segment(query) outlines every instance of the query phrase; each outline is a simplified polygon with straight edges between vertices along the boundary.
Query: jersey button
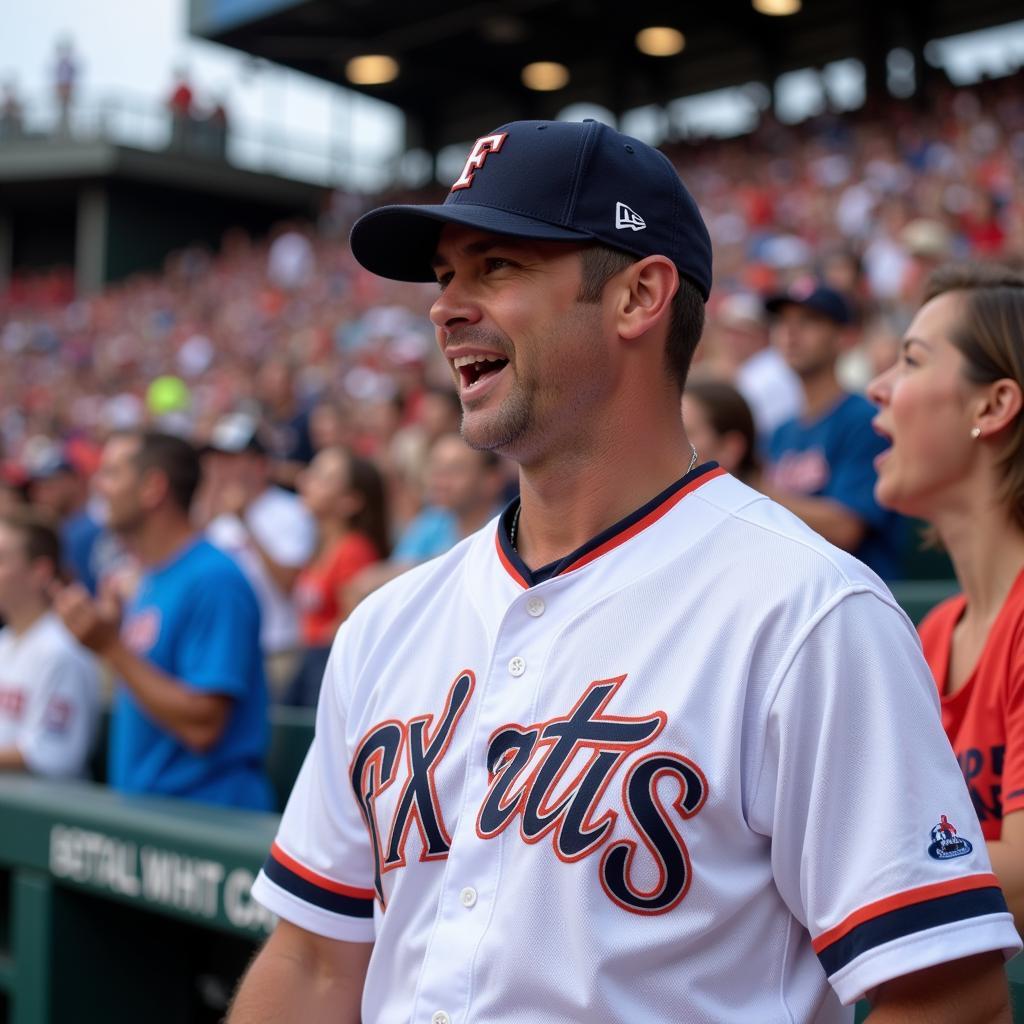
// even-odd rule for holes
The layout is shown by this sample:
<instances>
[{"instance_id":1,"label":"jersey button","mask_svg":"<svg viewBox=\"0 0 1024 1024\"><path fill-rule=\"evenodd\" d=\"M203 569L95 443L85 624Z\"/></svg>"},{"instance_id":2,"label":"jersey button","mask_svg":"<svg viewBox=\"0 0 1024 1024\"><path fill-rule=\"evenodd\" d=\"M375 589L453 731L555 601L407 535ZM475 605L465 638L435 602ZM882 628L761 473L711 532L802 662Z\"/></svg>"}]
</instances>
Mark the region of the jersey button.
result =
<instances>
[{"instance_id":1,"label":"jersey button","mask_svg":"<svg viewBox=\"0 0 1024 1024\"><path fill-rule=\"evenodd\" d=\"M526 663L523 658L518 656L510 659L508 666L508 670L511 675L516 678L520 677L526 672Z\"/></svg>"},{"instance_id":2,"label":"jersey button","mask_svg":"<svg viewBox=\"0 0 1024 1024\"><path fill-rule=\"evenodd\" d=\"M477 901L477 893L475 889L471 887L464 887L460 893L460 901L463 906L468 909L473 907Z\"/></svg>"},{"instance_id":3,"label":"jersey button","mask_svg":"<svg viewBox=\"0 0 1024 1024\"><path fill-rule=\"evenodd\" d=\"M448 1013L442 1010L438 1010L431 1016L431 1024L451 1024L451 1019Z\"/></svg>"},{"instance_id":4,"label":"jersey button","mask_svg":"<svg viewBox=\"0 0 1024 1024\"><path fill-rule=\"evenodd\" d=\"M532 617L539 617L545 612L545 602L540 597L534 597L529 599L526 606L528 614Z\"/></svg>"}]
</instances>

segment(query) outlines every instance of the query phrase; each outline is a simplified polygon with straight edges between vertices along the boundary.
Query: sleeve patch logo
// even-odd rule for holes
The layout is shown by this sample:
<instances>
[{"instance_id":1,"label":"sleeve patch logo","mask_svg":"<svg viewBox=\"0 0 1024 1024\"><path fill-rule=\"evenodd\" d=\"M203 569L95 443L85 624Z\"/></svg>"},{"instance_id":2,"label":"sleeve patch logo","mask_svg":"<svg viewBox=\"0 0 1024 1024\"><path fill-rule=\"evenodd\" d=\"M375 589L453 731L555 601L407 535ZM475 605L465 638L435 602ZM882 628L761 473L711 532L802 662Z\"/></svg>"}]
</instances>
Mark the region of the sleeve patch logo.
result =
<instances>
[{"instance_id":1,"label":"sleeve patch logo","mask_svg":"<svg viewBox=\"0 0 1024 1024\"><path fill-rule=\"evenodd\" d=\"M933 859L944 860L964 856L972 852L973 846L969 841L958 836L956 828L943 813L939 822L931 830L931 837L932 841L928 849L929 854Z\"/></svg>"}]
</instances>

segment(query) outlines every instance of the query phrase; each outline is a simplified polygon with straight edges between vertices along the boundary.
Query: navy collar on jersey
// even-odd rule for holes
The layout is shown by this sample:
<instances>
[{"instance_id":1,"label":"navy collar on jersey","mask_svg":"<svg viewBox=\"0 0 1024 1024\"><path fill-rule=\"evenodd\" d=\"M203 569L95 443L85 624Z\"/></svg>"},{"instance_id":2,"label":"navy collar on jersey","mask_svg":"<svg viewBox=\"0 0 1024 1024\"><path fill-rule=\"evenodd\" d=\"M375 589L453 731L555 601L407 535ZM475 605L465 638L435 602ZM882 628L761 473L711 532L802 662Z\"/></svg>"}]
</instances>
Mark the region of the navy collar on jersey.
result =
<instances>
[{"instance_id":1,"label":"navy collar on jersey","mask_svg":"<svg viewBox=\"0 0 1024 1024\"><path fill-rule=\"evenodd\" d=\"M522 586L528 588L587 564L641 532L664 515L689 493L708 481L726 473L714 462L709 462L695 468L652 499L566 556L532 571L524 563L510 541L511 522L519 505L519 497L515 498L501 514L496 532L496 545L499 558L506 570Z\"/></svg>"}]
</instances>

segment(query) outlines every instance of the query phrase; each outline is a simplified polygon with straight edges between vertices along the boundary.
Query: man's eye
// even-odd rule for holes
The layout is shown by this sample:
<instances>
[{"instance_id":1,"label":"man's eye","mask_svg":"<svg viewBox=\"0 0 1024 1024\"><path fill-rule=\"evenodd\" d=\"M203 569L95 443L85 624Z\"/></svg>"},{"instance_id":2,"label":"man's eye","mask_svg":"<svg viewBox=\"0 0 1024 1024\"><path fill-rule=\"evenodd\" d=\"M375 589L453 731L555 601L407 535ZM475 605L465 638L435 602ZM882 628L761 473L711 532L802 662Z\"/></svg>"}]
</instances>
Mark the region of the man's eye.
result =
<instances>
[{"instance_id":1,"label":"man's eye","mask_svg":"<svg viewBox=\"0 0 1024 1024\"><path fill-rule=\"evenodd\" d=\"M485 259L485 264L488 271L505 268L512 265L510 261L501 257L492 256Z\"/></svg>"},{"instance_id":2,"label":"man's eye","mask_svg":"<svg viewBox=\"0 0 1024 1024\"><path fill-rule=\"evenodd\" d=\"M442 291L445 289L453 276L451 272L448 272L438 275L437 280L438 287Z\"/></svg>"}]
</instances>

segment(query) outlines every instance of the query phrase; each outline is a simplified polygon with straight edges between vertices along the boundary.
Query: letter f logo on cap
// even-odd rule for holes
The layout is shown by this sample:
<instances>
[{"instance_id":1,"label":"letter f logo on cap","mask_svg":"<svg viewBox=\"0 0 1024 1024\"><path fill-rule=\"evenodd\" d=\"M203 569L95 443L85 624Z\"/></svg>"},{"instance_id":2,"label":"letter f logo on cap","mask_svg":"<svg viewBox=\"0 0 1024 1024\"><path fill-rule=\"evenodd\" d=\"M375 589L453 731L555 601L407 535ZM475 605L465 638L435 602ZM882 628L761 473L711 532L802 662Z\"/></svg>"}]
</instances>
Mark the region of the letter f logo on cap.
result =
<instances>
[{"instance_id":1,"label":"letter f logo on cap","mask_svg":"<svg viewBox=\"0 0 1024 1024\"><path fill-rule=\"evenodd\" d=\"M467 188L471 186L475 171L482 167L489 153L499 152L508 133L500 133L482 137L477 140L468 158L460 176L452 186L451 191Z\"/></svg>"}]
</instances>

